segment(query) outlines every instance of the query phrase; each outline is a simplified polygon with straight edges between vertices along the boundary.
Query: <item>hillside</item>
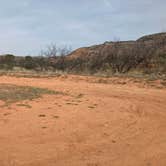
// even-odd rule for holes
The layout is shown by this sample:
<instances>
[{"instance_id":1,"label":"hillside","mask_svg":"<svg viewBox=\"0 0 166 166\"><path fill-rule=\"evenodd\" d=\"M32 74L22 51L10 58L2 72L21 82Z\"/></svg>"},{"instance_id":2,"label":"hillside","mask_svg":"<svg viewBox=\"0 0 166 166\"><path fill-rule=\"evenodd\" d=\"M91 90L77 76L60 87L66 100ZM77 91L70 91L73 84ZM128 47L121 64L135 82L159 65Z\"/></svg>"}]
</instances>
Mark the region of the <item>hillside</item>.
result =
<instances>
[{"instance_id":1,"label":"hillside","mask_svg":"<svg viewBox=\"0 0 166 166\"><path fill-rule=\"evenodd\" d=\"M66 58L68 61L72 61L71 65L73 65L73 61L77 61L76 65L71 68L75 68L75 67L79 70L84 70L84 69L96 72L98 70L106 70L110 69L113 73L119 72L120 73L124 73L134 69L150 70L147 72L160 72L165 73L166 65L166 33L157 33L159 34L155 34L144 36L135 41L122 41L110 42L106 42L102 44L88 47L80 48L74 51Z\"/></svg>"},{"instance_id":2,"label":"hillside","mask_svg":"<svg viewBox=\"0 0 166 166\"><path fill-rule=\"evenodd\" d=\"M155 33L157 34L148 35L141 37L138 40L134 41L118 41L119 45L118 49L123 49L125 47L131 48L134 45L138 44L143 43L147 46L154 46L155 43L158 47L156 47L156 52L158 52L160 50L161 53L166 53L166 33ZM116 42L105 42L105 43L98 45L91 46L89 47L85 47L77 49L70 54L69 56L73 58L75 58L89 55L92 51L93 53L103 51L109 49L110 49L109 52Z\"/></svg>"}]
</instances>

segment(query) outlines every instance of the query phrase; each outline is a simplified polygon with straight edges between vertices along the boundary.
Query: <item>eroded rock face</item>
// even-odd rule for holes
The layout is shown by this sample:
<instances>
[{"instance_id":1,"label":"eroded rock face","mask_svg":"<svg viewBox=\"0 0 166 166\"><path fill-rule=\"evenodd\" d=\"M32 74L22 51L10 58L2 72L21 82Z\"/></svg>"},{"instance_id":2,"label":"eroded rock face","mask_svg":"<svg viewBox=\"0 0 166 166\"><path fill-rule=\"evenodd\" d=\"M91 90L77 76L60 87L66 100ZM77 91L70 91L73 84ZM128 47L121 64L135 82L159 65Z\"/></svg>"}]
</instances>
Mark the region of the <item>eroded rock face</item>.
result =
<instances>
[{"instance_id":1,"label":"eroded rock face","mask_svg":"<svg viewBox=\"0 0 166 166\"><path fill-rule=\"evenodd\" d=\"M142 44L148 49L154 48L156 54L159 53L166 53L166 33L157 33L159 34L155 34L144 36L135 41L128 41L110 42L106 42L102 44L93 46L80 48L74 51L70 54L68 58L74 58L83 57L94 56L98 54L99 53L101 54L107 51L113 52L114 51L113 48L117 42L119 44L115 46L121 51L122 51L125 49L131 49L131 47Z\"/></svg>"}]
</instances>

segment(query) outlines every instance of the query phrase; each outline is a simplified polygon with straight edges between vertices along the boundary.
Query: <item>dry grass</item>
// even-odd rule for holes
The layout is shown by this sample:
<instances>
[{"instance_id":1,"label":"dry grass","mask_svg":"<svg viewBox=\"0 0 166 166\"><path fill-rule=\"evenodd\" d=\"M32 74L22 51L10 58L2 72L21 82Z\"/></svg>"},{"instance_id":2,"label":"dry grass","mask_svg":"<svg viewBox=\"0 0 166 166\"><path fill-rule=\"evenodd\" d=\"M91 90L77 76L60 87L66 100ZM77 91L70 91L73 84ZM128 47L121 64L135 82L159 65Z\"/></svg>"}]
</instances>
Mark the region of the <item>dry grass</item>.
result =
<instances>
[{"instance_id":1,"label":"dry grass","mask_svg":"<svg viewBox=\"0 0 166 166\"><path fill-rule=\"evenodd\" d=\"M13 70L13 71L0 70L0 76L7 76L16 77L20 78L18 77L31 78L47 78L58 77L65 74L66 73L56 72L50 72L52 71L44 72L39 71L41 72L39 72L31 70L17 71Z\"/></svg>"},{"instance_id":2,"label":"dry grass","mask_svg":"<svg viewBox=\"0 0 166 166\"><path fill-rule=\"evenodd\" d=\"M20 86L9 84L0 84L0 100L1 100L8 104L11 103L12 103L25 100L32 100L36 98L38 98L45 94L51 94L51 95L59 93L60 92L57 92L50 90L42 88L33 87L27 86Z\"/></svg>"},{"instance_id":3,"label":"dry grass","mask_svg":"<svg viewBox=\"0 0 166 166\"><path fill-rule=\"evenodd\" d=\"M27 104L17 104L17 106L21 107L25 107L30 109L31 107L32 109L32 106Z\"/></svg>"}]
</instances>

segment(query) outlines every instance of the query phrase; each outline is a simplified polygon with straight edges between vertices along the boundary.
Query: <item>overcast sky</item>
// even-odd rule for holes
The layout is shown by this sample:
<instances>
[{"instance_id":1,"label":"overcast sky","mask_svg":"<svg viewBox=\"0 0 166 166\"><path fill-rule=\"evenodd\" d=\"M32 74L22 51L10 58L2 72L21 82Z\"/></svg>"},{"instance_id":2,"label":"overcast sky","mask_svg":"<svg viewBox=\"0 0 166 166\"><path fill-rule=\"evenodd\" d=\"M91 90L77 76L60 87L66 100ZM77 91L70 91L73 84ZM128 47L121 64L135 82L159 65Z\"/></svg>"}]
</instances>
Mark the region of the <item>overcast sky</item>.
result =
<instances>
[{"instance_id":1,"label":"overcast sky","mask_svg":"<svg viewBox=\"0 0 166 166\"><path fill-rule=\"evenodd\" d=\"M84 46L102 43L108 41L114 40L114 38L119 38L122 40L133 40L138 38L143 35L157 32L166 31L166 0L4 0L0 0L0 54L11 53L18 55L37 55L41 48L42 48L48 44L53 43L57 43L58 45L62 45L66 44L72 46L73 49Z\"/></svg>"}]
</instances>

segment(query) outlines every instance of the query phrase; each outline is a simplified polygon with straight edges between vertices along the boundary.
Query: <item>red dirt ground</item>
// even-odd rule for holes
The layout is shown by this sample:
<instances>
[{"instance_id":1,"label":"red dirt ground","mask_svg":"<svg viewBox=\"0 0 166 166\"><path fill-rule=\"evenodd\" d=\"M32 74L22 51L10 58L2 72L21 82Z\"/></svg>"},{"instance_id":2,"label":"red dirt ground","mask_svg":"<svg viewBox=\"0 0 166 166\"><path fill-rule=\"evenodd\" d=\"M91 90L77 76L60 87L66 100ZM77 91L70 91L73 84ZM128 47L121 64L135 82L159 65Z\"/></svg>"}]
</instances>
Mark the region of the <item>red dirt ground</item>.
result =
<instances>
[{"instance_id":1,"label":"red dirt ground","mask_svg":"<svg viewBox=\"0 0 166 166\"><path fill-rule=\"evenodd\" d=\"M0 79L0 83L11 83L17 85L24 85L41 87L63 92L66 94L50 95L46 95L41 98L31 101L26 101L20 102L28 105L32 107L18 106L18 103L10 105L8 108L0 107L0 166L166 166L166 90L153 87L145 87L130 83L119 84L113 83L97 83L96 78L83 77L79 76L72 76L49 78L21 78L2 76ZM0 106L4 103L0 101Z\"/></svg>"}]
</instances>

